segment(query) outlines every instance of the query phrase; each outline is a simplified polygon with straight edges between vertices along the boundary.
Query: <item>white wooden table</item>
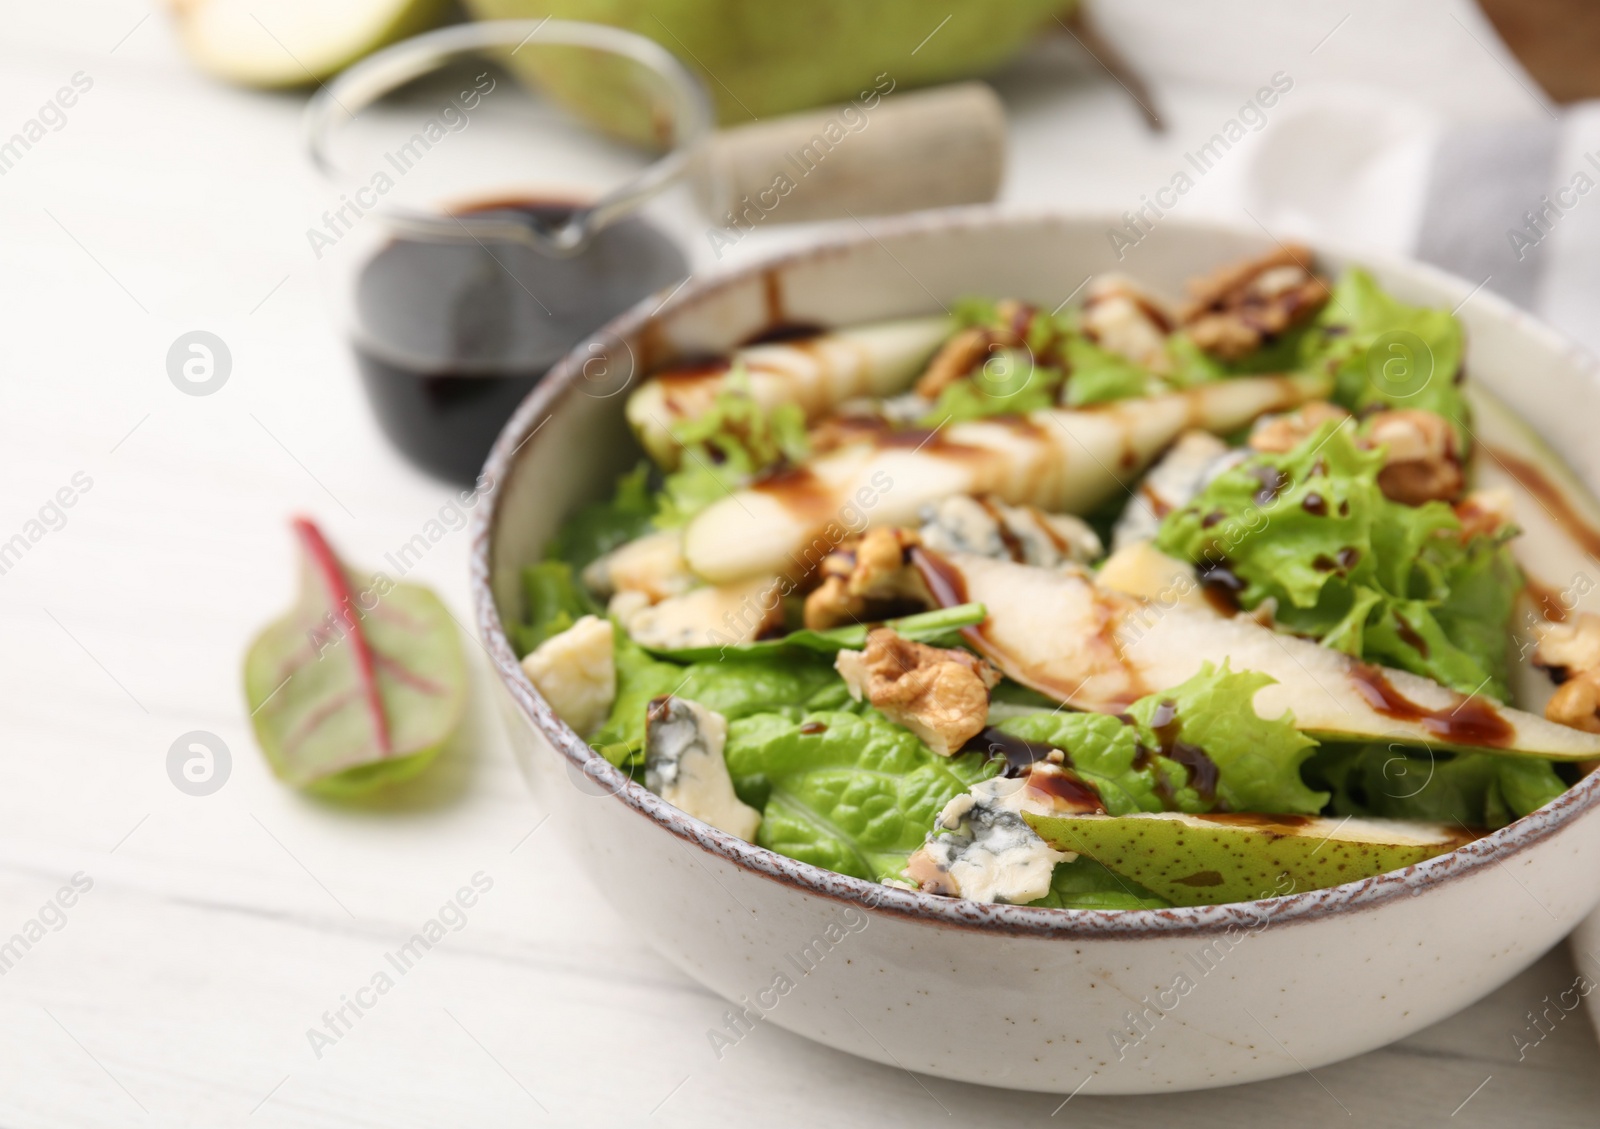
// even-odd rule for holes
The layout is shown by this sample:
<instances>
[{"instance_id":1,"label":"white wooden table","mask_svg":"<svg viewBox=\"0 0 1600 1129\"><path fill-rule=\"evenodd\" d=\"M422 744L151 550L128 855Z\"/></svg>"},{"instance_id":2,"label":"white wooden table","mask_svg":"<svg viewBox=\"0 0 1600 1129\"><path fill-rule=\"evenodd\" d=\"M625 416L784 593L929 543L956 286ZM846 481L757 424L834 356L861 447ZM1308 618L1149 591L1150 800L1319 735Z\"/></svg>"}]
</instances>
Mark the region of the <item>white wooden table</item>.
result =
<instances>
[{"instance_id":1,"label":"white wooden table","mask_svg":"<svg viewBox=\"0 0 1600 1129\"><path fill-rule=\"evenodd\" d=\"M94 85L0 180L0 545L21 533L28 547L0 573L0 942L36 921L32 946L0 961L0 1126L344 1126L808 1124L855 1125L997 1124L1184 1125L1590 1125L1600 1101L1600 1047L1576 1013L1518 1061L1513 1035L1529 1040L1524 1014L1577 975L1561 951L1469 1011L1384 1051L1296 1078L1216 1093L1141 1100L1013 1094L908 1077L764 1028L718 1062L707 1038L724 1005L660 961L571 870L517 774L486 703L487 674L480 661L474 714L462 746L416 787L375 808L338 807L307 800L274 782L251 743L239 690L239 655L252 632L287 603L294 580L287 515L313 512L352 560L373 562L408 539L443 502L448 490L408 469L377 435L326 307L303 232L324 206L298 155L299 96L235 92L194 74L177 54L164 19L133 0L0 4L0 141L81 70ZM1172 106L1173 134L1143 138L1124 97L1069 44L1043 51L1002 85L1016 112L1019 149L1007 194L1020 201L1129 207L1236 98L1202 91ZM494 885L452 932L319 1057L306 1036L479 871ZM220 334L234 358L229 382L210 397L179 393L164 370L171 340L195 328ZM193 729L217 734L231 751L231 776L212 796L185 795L167 777L168 747ZM466 620L465 537L453 533L416 568ZM78 873L93 886L62 914L41 908ZM804 234L791 231L740 243L739 258ZM47 504L70 485L71 509ZM1194 206L1226 210L1225 194Z\"/></svg>"}]
</instances>

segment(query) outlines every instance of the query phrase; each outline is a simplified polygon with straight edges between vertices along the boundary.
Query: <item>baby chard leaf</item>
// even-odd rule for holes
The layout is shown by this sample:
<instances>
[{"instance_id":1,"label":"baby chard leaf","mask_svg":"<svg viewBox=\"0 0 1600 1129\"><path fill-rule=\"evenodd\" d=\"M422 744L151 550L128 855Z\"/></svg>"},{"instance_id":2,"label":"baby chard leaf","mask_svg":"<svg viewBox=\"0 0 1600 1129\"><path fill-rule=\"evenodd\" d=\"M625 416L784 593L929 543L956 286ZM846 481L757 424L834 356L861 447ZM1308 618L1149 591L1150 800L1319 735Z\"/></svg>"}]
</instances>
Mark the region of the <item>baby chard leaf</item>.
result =
<instances>
[{"instance_id":1,"label":"baby chard leaf","mask_svg":"<svg viewBox=\"0 0 1600 1129\"><path fill-rule=\"evenodd\" d=\"M466 699L466 669L455 622L439 599L427 588L351 571L338 560L318 527L299 517L292 523L302 551L301 589L294 606L259 635L246 652L244 673L245 689L256 737L276 776L292 786L335 796L352 796L411 777L424 768L448 741L460 723Z\"/></svg>"}]
</instances>

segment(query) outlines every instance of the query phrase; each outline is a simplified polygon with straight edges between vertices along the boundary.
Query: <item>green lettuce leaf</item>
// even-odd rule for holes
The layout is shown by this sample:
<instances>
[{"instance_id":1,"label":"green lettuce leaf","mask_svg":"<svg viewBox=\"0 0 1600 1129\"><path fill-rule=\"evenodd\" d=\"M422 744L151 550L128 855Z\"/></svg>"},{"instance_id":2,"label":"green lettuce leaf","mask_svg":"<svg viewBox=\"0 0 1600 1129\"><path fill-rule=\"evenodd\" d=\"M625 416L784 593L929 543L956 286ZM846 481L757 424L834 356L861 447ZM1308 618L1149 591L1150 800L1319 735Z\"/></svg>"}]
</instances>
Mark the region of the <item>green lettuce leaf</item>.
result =
<instances>
[{"instance_id":1,"label":"green lettuce leaf","mask_svg":"<svg viewBox=\"0 0 1600 1129\"><path fill-rule=\"evenodd\" d=\"M1288 716L1268 720L1256 716L1252 703L1257 692L1273 680L1258 672L1235 672L1206 665L1198 674L1171 690L1143 697L1127 710L1128 721L1109 715L1061 711L1009 718L996 727L1004 732L1062 750L1083 780L1095 787L1111 816L1168 810L1202 813L1216 809L1313 815L1325 805L1328 795L1312 791L1301 779L1300 768L1317 744L1294 728ZM1199 748L1216 767L1215 791L1199 791L1188 767L1162 753L1181 744Z\"/></svg>"},{"instance_id":2,"label":"green lettuce leaf","mask_svg":"<svg viewBox=\"0 0 1600 1129\"><path fill-rule=\"evenodd\" d=\"M610 500L584 506L565 522L547 547L547 559L566 562L574 570L580 570L599 556L650 531L657 507L649 486L650 463L641 461L633 470L618 477L614 495Z\"/></svg>"},{"instance_id":3,"label":"green lettuce leaf","mask_svg":"<svg viewBox=\"0 0 1600 1129\"><path fill-rule=\"evenodd\" d=\"M808 712L801 718L767 712L730 722L725 757L739 797L764 812L757 843L784 855L843 874L876 881L899 877L910 853L921 845L943 806L977 782L999 773L1003 762L974 752L946 758L933 753L912 734L873 712Z\"/></svg>"},{"instance_id":4,"label":"green lettuce leaf","mask_svg":"<svg viewBox=\"0 0 1600 1129\"><path fill-rule=\"evenodd\" d=\"M1152 395L1164 390L1164 383L1147 370L1116 354L1103 349L1081 336L1071 336L1066 341L1064 347L1070 374L1066 384L1065 405L1074 408L1118 400Z\"/></svg>"},{"instance_id":5,"label":"green lettuce leaf","mask_svg":"<svg viewBox=\"0 0 1600 1129\"><path fill-rule=\"evenodd\" d=\"M1098 909L1107 910L1168 908L1171 904L1138 884L1121 877L1087 856L1081 855L1075 861L1058 863L1052 874L1051 891L1045 897L1027 904L1031 906L1066 909Z\"/></svg>"},{"instance_id":6,"label":"green lettuce leaf","mask_svg":"<svg viewBox=\"0 0 1600 1129\"><path fill-rule=\"evenodd\" d=\"M670 431L684 452L680 468L665 477L654 524L661 529L681 525L707 506L749 482L753 477L782 463L801 463L808 454L805 416L798 404L786 403L766 411L751 397L748 376L741 367L733 368L706 414L676 423Z\"/></svg>"},{"instance_id":7,"label":"green lettuce leaf","mask_svg":"<svg viewBox=\"0 0 1600 1129\"><path fill-rule=\"evenodd\" d=\"M1349 426L1329 423L1287 454L1259 454L1217 476L1191 503L1169 514L1157 535L1157 547L1204 570L1223 565L1244 584L1238 599L1249 610L1270 598L1276 601L1275 620L1285 628L1361 658L1415 672L1466 693L1484 692L1503 702L1508 694L1507 650L1513 602L1523 580L1505 543L1516 531L1508 526L1493 537L1462 539L1460 519L1443 501L1412 507L1388 500L1377 484L1383 454L1357 448Z\"/></svg>"},{"instance_id":8,"label":"green lettuce leaf","mask_svg":"<svg viewBox=\"0 0 1600 1129\"><path fill-rule=\"evenodd\" d=\"M795 653L683 664L654 658L617 627L615 631L617 694L609 719L595 735L592 744L615 765L629 765L638 760L644 738L646 712L651 699L669 694L692 700L733 720L768 711L795 717L810 709L846 709L851 703L846 687L826 657Z\"/></svg>"},{"instance_id":9,"label":"green lettuce leaf","mask_svg":"<svg viewBox=\"0 0 1600 1129\"><path fill-rule=\"evenodd\" d=\"M1143 738L1150 748L1171 748L1176 741L1202 749L1217 768L1216 801L1229 811L1301 814L1315 814L1321 810L1329 796L1306 787L1299 771L1318 743L1295 728L1289 713L1269 720L1258 716L1252 704L1257 691L1274 681L1270 676L1254 671L1231 672L1226 663L1219 669L1206 664L1199 673L1170 690L1140 699L1127 711L1140 725ZM1169 715L1171 719L1164 728L1157 728L1157 722Z\"/></svg>"},{"instance_id":10,"label":"green lettuce leaf","mask_svg":"<svg viewBox=\"0 0 1600 1129\"><path fill-rule=\"evenodd\" d=\"M568 629L580 617L587 614L601 614L601 610L574 576L573 566L565 560L548 560L524 568L522 575L526 621L511 626L509 636L520 658L531 652L547 639Z\"/></svg>"},{"instance_id":11,"label":"green lettuce leaf","mask_svg":"<svg viewBox=\"0 0 1600 1129\"><path fill-rule=\"evenodd\" d=\"M1306 768L1307 778L1332 792L1332 814L1447 823L1493 830L1527 814L1556 798L1568 788L1551 762L1532 758L1499 757L1488 754L1456 754L1398 745L1333 745L1319 750Z\"/></svg>"},{"instance_id":12,"label":"green lettuce leaf","mask_svg":"<svg viewBox=\"0 0 1600 1129\"><path fill-rule=\"evenodd\" d=\"M1470 449L1469 410L1457 379L1463 359L1464 342L1460 323L1449 311L1406 305L1385 293L1370 274L1356 267L1346 270L1333 289L1331 297L1302 343L1300 365L1305 368L1325 366L1336 375L1336 401L1359 415L1377 408L1412 408L1430 410L1453 422L1464 450Z\"/></svg>"},{"instance_id":13,"label":"green lettuce leaf","mask_svg":"<svg viewBox=\"0 0 1600 1129\"><path fill-rule=\"evenodd\" d=\"M943 388L931 408L918 422L920 426L931 427L1000 415L1016 415L1055 406L1064 376L1060 369L1037 362L1023 350L1002 350L993 355L975 373L954 381Z\"/></svg>"},{"instance_id":14,"label":"green lettuce leaf","mask_svg":"<svg viewBox=\"0 0 1600 1129\"><path fill-rule=\"evenodd\" d=\"M1110 815L1169 810L1204 812L1211 808L1189 784L1188 770L1177 762L1150 753L1148 745L1142 745L1140 728L1108 714L1059 711L1008 718L995 726L1003 732L1064 751L1074 771L1098 792Z\"/></svg>"}]
</instances>

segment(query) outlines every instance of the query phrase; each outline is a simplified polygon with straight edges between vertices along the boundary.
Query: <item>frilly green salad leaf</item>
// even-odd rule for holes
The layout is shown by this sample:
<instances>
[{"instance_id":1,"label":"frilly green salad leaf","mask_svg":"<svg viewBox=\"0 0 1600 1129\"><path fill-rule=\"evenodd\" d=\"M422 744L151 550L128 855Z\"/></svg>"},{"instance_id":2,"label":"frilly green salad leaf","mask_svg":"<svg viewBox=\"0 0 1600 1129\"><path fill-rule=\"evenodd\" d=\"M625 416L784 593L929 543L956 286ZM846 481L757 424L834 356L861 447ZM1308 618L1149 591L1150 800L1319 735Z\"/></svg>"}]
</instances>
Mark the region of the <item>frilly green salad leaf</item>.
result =
<instances>
[{"instance_id":1,"label":"frilly green salad leaf","mask_svg":"<svg viewBox=\"0 0 1600 1129\"><path fill-rule=\"evenodd\" d=\"M1505 543L1516 531L1508 526L1495 535L1463 538L1461 523L1449 505L1437 501L1414 507L1388 500L1377 484L1383 453L1357 448L1349 424L1329 423L1286 455L1259 454L1215 477L1192 502L1167 516L1156 539L1161 550L1194 563L1201 572L1221 565L1244 583L1237 597L1248 610L1275 598L1275 620L1284 627L1361 658L1425 675L1466 694L1482 692L1504 702L1508 694L1507 650L1513 602L1524 581Z\"/></svg>"},{"instance_id":2,"label":"frilly green salad leaf","mask_svg":"<svg viewBox=\"0 0 1600 1129\"><path fill-rule=\"evenodd\" d=\"M977 753L939 757L908 732L874 712L808 712L799 718L766 712L730 723L725 755L739 798L764 812L757 843L786 856L867 880L898 879L911 852L921 845L943 806L977 782L999 772L1002 762Z\"/></svg>"},{"instance_id":3,"label":"frilly green salad leaf","mask_svg":"<svg viewBox=\"0 0 1600 1129\"><path fill-rule=\"evenodd\" d=\"M1312 815L1323 807L1328 795L1310 790L1302 780L1300 768L1317 744L1294 728L1289 718L1261 719L1251 705L1257 692L1273 680L1258 672L1235 672L1207 664L1194 677L1168 691L1143 697L1129 708L1126 717L1059 711L1010 718L998 724L1001 731L1063 750L1074 770L1100 794L1110 816L1173 810L1199 814L1217 809Z\"/></svg>"},{"instance_id":4,"label":"frilly green salad leaf","mask_svg":"<svg viewBox=\"0 0 1600 1129\"><path fill-rule=\"evenodd\" d=\"M1357 414L1376 408L1412 408L1433 411L1451 422L1457 429L1463 451L1470 449L1469 410L1458 380L1465 348L1461 325L1449 311L1407 305L1386 294L1367 271L1348 268L1333 288L1330 299L1302 341L1301 367L1328 366L1336 377L1335 400Z\"/></svg>"},{"instance_id":5,"label":"frilly green salad leaf","mask_svg":"<svg viewBox=\"0 0 1600 1129\"><path fill-rule=\"evenodd\" d=\"M764 471L786 462L799 463L809 454L804 413L797 404L786 403L767 411L751 396L748 376L741 366L733 368L707 413L675 424L670 431L683 450L681 467L665 477L654 522L661 529L683 524L701 510Z\"/></svg>"},{"instance_id":6,"label":"frilly green salad leaf","mask_svg":"<svg viewBox=\"0 0 1600 1129\"><path fill-rule=\"evenodd\" d=\"M1265 720L1256 713L1252 702L1260 689L1275 682L1269 675L1252 671L1232 672L1225 663L1220 669L1205 663L1200 672L1172 689L1140 699L1129 708L1129 714L1138 722L1145 741L1154 749L1176 749L1188 745L1203 751L1216 768L1215 799L1225 810L1313 815L1322 809L1329 796L1309 789L1301 778L1301 766L1316 747L1316 742L1296 729L1289 714Z\"/></svg>"},{"instance_id":7,"label":"frilly green salad leaf","mask_svg":"<svg viewBox=\"0 0 1600 1129\"><path fill-rule=\"evenodd\" d=\"M317 526L301 517L293 522L303 554L300 596L287 614L267 627L248 648L244 669L245 691L256 737L276 776L292 786L335 796L352 796L411 777L427 765L458 729L466 701L466 670L455 620L429 589L350 571L336 558Z\"/></svg>"},{"instance_id":8,"label":"frilly green salad leaf","mask_svg":"<svg viewBox=\"0 0 1600 1129\"><path fill-rule=\"evenodd\" d=\"M1067 339L1064 348L1070 373L1066 386L1065 404L1074 408L1155 394L1165 390L1165 384L1147 370L1078 336Z\"/></svg>"}]
</instances>

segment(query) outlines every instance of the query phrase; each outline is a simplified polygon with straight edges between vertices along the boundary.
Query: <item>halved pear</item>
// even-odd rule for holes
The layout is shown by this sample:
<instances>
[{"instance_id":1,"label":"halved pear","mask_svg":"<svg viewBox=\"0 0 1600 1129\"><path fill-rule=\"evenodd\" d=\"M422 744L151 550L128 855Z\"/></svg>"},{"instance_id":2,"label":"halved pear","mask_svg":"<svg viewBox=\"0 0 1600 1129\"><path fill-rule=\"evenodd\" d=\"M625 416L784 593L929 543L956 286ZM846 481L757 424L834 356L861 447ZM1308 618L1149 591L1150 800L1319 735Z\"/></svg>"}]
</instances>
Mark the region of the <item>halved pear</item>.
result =
<instances>
[{"instance_id":1,"label":"halved pear","mask_svg":"<svg viewBox=\"0 0 1600 1129\"><path fill-rule=\"evenodd\" d=\"M1467 844L1474 836L1447 825L1365 819L1245 814L1196 815L1167 813L1120 816L1042 816L1024 812L1024 818L1054 849L1088 856L1120 876L1179 906L1211 905L1273 897L1331 887L1410 866Z\"/></svg>"},{"instance_id":2,"label":"halved pear","mask_svg":"<svg viewBox=\"0 0 1600 1129\"><path fill-rule=\"evenodd\" d=\"M894 431L816 458L799 468L737 492L705 508L686 527L684 549L691 570L713 584L750 576L776 573L800 580L843 538L868 526L915 525L924 506L956 494L990 494L1009 504L1028 504L1050 512L1086 513L1126 485L1182 432L1198 428L1227 434L1264 413L1285 410L1328 394L1329 377L1309 375L1232 378L1160 396L1114 402L1090 408L1041 410L1022 417L998 417L953 424L928 431Z\"/></svg>"},{"instance_id":3,"label":"halved pear","mask_svg":"<svg viewBox=\"0 0 1600 1129\"><path fill-rule=\"evenodd\" d=\"M450 9L450 0L170 0L179 37L188 55L205 70L230 81L258 87L289 87L318 83L382 46L439 24Z\"/></svg>"},{"instance_id":4,"label":"halved pear","mask_svg":"<svg viewBox=\"0 0 1600 1129\"><path fill-rule=\"evenodd\" d=\"M923 571L941 604L982 603L989 618L965 633L972 645L1010 678L1078 709L1118 713L1140 697L1180 685L1209 664L1269 674L1276 682L1259 691L1253 703L1259 716L1271 718L1291 709L1296 729L1335 740L1388 741L1449 749L1579 760L1600 758L1600 735L1573 729L1475 695L1463 695L1412 673L1365 664L1309 640L1279 634L1244 615L1227 618L1188 606L1135 599L1096 585L1087 571L1038 569L972 554L935 555L922 552Z\"/></svg>"},{"instance_id":5,"label":"halved pear","mask_svg":"<svg viewBox=\"0 0 1600 1129\"><path fill-rule=\"evenodd\" d=\"M821 416L848 399L865 396L884 397L906 390L951 330L950 322L941 316L888 322L832 331L793 341L754 345L734 350L727 365L718 364L658 375L646 381L630 395L624 413L641 444L660 465L670 469L678 464L682 452L671 433L672 426L705 414L726 385L729 369L742 368L748 377L750 395L767 412L787 402L799 405L808 420Z\"/></svg>"}]
</instances>

